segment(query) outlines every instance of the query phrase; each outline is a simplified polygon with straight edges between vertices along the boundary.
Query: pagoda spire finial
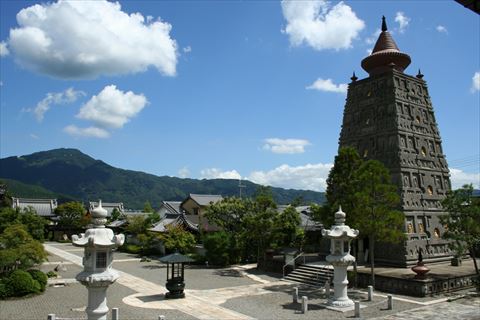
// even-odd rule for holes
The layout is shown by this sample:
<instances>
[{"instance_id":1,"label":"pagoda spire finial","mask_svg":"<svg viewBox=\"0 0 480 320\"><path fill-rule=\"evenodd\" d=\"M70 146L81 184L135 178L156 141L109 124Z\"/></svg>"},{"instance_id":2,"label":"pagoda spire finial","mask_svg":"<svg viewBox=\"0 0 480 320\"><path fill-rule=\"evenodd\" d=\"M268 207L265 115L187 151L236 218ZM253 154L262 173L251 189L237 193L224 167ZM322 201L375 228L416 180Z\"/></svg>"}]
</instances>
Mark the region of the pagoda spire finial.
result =
<instances>
[{"instance_id":1,"label":"pagoda spire finial","mask_svg":"<svg viewBox=\"0 0 480 320\"><path fill-rule=\"evenodd\" d=\"M385 17L386 16L382 16L382 25L381 29L383 33L384 32L388 30Z\"/></svg>"}]
</instances>

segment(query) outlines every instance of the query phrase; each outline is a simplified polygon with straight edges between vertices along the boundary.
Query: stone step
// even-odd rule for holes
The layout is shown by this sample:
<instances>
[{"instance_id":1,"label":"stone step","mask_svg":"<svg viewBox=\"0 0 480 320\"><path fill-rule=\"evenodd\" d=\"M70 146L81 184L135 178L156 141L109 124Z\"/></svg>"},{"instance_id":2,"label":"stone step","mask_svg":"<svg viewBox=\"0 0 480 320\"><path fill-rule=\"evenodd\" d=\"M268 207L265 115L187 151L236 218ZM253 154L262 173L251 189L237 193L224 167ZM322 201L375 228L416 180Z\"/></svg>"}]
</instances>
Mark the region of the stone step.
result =
<instances>
[{"instance_id":1,"label":"stone step","mask_svg":"<svg viewBox=\"0 0 480 320\"><path fill-rule=\"evenodd\" d=\"M295 282L302 283L314 286L324 286L327 280L333 280L333 269L330 269L329 266L300 265L283 279Z\"/></svg>"}]
</instances>

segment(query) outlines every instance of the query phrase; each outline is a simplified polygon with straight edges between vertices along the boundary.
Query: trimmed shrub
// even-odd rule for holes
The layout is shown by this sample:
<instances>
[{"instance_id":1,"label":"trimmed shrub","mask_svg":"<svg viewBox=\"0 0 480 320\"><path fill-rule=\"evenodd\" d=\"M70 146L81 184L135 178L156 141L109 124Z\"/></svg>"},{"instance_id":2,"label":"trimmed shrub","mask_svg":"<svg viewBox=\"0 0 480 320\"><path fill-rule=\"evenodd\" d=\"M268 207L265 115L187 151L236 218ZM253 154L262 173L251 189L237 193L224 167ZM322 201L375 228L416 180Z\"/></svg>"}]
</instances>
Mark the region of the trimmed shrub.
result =
<instances>
[{"instance_id":1,"label":"trimmed shrub","mask_svg":"<svg viewBox=\"0 0 480 320\"><path fill-rule=\"evenodd\" d=\"M0 299L3 299L8 297L12 295L11 292L11 291L5 280L7 279L0 279Z\"/></svg>"},{"instance_id":2,"label":"trimmed shrub","mask_svg":"<svg viewBox=\"0 0 480 320\"><path fill-rule=\"evenodd\" d=\"M10 290L12 296L21 296L32 293L36 293L40 292L40 285L38 281L33 279L31 275L27 272L22 270L13 271L7 279L6 284L9 288L6 290Z\"/></svg>"},{"instance_id":3,"label":"trimmed shrub","mask_svg":"<svg viewBox=\"0 0 480 320\"><path fill-rule=\"evenodd\" d=\"M52 271L50 271L46 273L46 276L49 278L56 278L58 276L56 272Z\"/></svg>"},{"instance_id":4,"label":"trimmed shrub","mask_svg":"<svg viewBox=\"0 0 480 320\"><path fill-rule=\"evenodd\" d=\"M206 257L208 261L211 265L225 266L229 264L229 256L230 244L231 240L229 234L223 231L219 231L211 234L207 234L204 239L204 246L207 251L206 253Z\"/></svg>"},{"instance_id":5,"label":"trimmed shrub","mask_svg":"<svg viewBox=\"0 0 480 320\"><path fill-rule=\"evenodd\" d=\"M140 246L132 244L126 244L121 247L121 251L133 254L137 254L141 253L142 249Z\"/></svg>"},{"instance_id":6,"label":"trimmed shrub","mask_svg":"<svg viewBox=\"0 0 480 320\"><path fill-rule=\"evenodd\" d=\"M43 272L39 270L35 269L32 269L28 271L34 280L38 281L38 282L40 285L40 291L45 291L48 279L47 275Z\"/></svg>"}]
</instances>

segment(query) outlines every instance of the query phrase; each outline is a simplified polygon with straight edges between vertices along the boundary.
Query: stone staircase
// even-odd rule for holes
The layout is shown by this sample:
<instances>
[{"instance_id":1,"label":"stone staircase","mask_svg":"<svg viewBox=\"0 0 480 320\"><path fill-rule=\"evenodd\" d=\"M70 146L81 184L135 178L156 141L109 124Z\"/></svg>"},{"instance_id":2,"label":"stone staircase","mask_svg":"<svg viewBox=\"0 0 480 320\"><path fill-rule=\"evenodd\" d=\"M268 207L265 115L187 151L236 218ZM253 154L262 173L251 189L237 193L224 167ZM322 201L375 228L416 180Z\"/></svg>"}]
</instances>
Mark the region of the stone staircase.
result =
<instances>
[{"instance_id":1,"label":"stone staircase","mask_svg":"<svg viewBox=\"0 0 480 320\"><path fill-rule=\"evenodd\" d=\"M327 265L305 265L300 265L293 271L283 278L285 280L320 287L324 286L327 280L330 280L330 285L332 281L334 273L332 267Z\"/></svg>"}]
</instances>

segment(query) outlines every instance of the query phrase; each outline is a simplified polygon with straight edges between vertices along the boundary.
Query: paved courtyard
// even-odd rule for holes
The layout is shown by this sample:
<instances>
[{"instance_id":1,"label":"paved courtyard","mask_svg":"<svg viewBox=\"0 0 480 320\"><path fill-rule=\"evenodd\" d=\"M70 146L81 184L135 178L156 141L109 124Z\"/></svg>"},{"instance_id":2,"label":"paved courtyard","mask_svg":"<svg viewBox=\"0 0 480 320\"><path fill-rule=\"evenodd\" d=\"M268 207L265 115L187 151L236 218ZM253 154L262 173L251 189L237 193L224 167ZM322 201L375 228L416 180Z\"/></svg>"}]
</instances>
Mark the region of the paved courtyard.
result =
<instances>
[{"instance_id":1,"label":"paved courtyard","mask_svg":"<svg viewBox=\"0 0 480 320\"><path fill-rule=\"evenodd\" d=\"M300 296L307 296L309 300L309 311L305 314L300 313L300 304L292 302L292 290L299 285L283 281L276 276L256 271L253 265L239 266L228 268L207 268L191 266L185 270L186 284L186 298L177 300L164 300L166 273L165 266L157 261L142 262L134 255L116 252L113 267L121 272L120 278L108 289L108 306L120 308L120 319L157 319L161 314L167 319L343 319L354 318L353 310L342 313L326 309L324 293L317 289L299 286ZM81 319L86 317L84 311L87 299L87 290L74 280L76 274L80 272L83 249L74 247L70 244L48 243L44 245L49 253L49 261L42 266L42 270L51 271L62 261L67 270L59 272L61 278L56 280L66 285L51 286L41 295L24 299L0 301L0 319L46 319L48 313L55 313L57 317ZM394 296L394 310L386 310L385 294L377 293L372 302L366 301L366 293L362 291L349 292L350 297L361 302L361 318L369 319L480 319L480 298L469 295L468 291L451 295L450 297L440 296L419 299L402 296Z\"/></svg>"}]
</instances>

